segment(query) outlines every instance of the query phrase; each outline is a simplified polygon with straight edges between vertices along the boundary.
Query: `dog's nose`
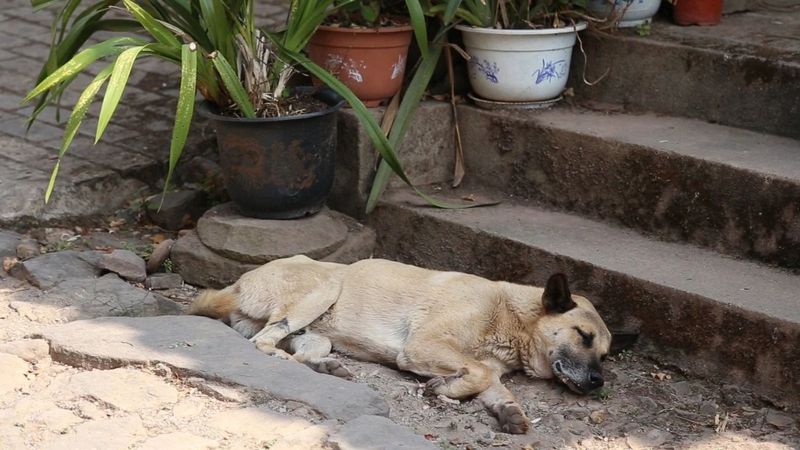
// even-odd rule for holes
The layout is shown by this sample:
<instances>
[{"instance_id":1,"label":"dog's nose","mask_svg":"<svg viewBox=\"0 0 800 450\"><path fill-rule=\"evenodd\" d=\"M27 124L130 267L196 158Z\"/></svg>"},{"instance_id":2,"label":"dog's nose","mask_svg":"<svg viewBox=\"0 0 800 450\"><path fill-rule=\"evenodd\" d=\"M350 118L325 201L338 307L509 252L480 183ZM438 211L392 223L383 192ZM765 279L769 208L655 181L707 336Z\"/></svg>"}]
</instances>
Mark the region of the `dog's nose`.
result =
<instances>
[{"instance_id":1,"label":"dog's nose","mask_svg":"<svg viewBox=\"0 0 800 450\"><path fill-rule=\"evenodd\" d=\"M591 371L588 376L588 383L591 390L593 390L602 387L604 384L604 379L602 373L595 371Z\"/></svg>"}]
</instances>

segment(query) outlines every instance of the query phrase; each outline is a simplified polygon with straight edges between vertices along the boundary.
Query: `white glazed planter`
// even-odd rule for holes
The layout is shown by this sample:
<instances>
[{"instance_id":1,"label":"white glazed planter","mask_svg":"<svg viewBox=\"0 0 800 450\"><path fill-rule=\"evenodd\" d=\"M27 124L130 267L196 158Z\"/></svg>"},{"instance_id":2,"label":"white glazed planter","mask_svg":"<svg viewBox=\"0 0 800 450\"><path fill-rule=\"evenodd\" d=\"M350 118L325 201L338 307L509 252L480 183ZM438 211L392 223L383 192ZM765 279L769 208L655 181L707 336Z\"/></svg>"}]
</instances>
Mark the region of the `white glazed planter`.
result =
<instances>
[{"instance_id":1,"label":"white glazed planter","mask_svg":"<svg viewBox=\"0 0 800 450\"><path fill-rule=\"evenodd\" d=\"M460 25L456 27L462 32L467 53L471 56L468 68L472 88L478 96L489 100L513 102L531 102L548 100L558 97L566 86L573 47L576 42L576 32L586 28L586 23L580 23L575 27L552 29L524 30L508 30L472 27Z\"/></svg>"},{"instance_id":2,"label":"white glazed planter","mask_svg":"<svg viewBox=\"0 0 800 450\"><path fill-rule=\"evenodd\" d=\"M589 0L588 5L589 10L600 17L604 17L615 18L617 15L622 14L617 25L621 28L634 27L652 22L652 17L657 13L662 0L613 0L613 4L608 0Z\"/></svg>"}]
</instances>

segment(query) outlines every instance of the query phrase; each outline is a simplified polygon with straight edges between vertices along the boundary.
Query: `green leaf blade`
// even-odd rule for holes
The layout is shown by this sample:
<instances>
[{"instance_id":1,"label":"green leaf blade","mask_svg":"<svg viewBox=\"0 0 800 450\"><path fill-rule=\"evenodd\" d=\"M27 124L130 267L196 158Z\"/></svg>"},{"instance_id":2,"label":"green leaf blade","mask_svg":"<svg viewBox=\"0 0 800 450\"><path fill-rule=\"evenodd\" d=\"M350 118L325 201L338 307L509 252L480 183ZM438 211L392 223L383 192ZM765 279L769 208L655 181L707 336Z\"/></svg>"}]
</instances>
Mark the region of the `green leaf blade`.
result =
<instances>
[{"instance_id":1,"label":"green leaf blade","mask_svg":"<svg viewBox=\"0 0 800 450\"><path fill-rule=\"evenodd\" d=\"M245 90L235 72L223 55L219 53L214 53L211 58L214 65L221 78L226 89L245 117L250 118L255 118L255 112L252 104L249 99Z\"/></svg>"},{"instance_id":2,"label":"green leaf blade","mask_svg":"<svg viewBox=\"0 0 800 450\"><path fill-rule=\"evenodd\" d=\"M116 61L104 96L98 121L95 142L96 143L100 140L112 116L118 105L128 81L129 76L134 63L139 53L148 46L144 45L129 48L120 53Z\"/></svg>"},{"instance_id":3,"label":"green leaf blade","mask_svg":"<svg viewBox=\"0 0 800 450\"><path fill-rule=\"evenodd\" d=\"M121 53L123 45L140 44L140 40L123 36L122 38L113 38L83 50L48 76L26 95L23 102L27 102L47 91L62 82L76 75L95 61L103 57Z\"/></svg>"},{"instance_id":4,"label":"green leaf blade","mask_svg":"<svg viewBox=\"0 0 800 450\"><path fill-rule=\"evenodd\" d=\"M145 10L131 0L124 0L124 5L133 16L141 25L146 30L159 42L169 47L179 48L181 44L169 29L160 23L151 15Z\"/></svg>"},{"instance_id":5,"label":"green leaf blade","mask_svg":"<svg viewBox=\"0 0 800 450\"><path fill-rule=\"evenodd\" d=\"M197 71L197 48L195 43L182 45L182 53L181 82L175 119L170 149L169 165L162 198L167 191L172 175L183 150L188 135L192 120L195 102Z\"/></svg>"},{"instance_id":6,"label":"green leaf blade","mask_svg":"<svg viewBox=\"0 0 800 450\"><path fill-rule=\"evenodd\" d=\"M419 0L406 0L406 4L407 8L418 46L422 55L428 55L428 36L425 16Z\"/></svg>"},{"instance_id":7,"label":"green leaf blade","mask_svg":"<svg viewBox=\"0 0 800 450\"><path fill-rule=\"evenodd\" d=\"M418 106L433 75L442 52L442 47L438 45L429 49L429 53L423 57L421 64L417 69L404 95L396 116L388 139L393 147L399 146L414 112ZM385 161L381 161L368 198L366 212L369 213L373 211L379 199L389 182L391 174L390 169L394 169Z\"/></svg>"},{"instance_id":8,"label":"green leaf blade","mask_svg":"<svg viewBox=\"0 0 800 450\"><path fill-rule=\"evenodd\" d=\"M102 86L112 73L113 65L109 65L100 72L86 87L77 100L66 125L56 165L53 170L45 194L45 203L48 203L53 191L58 171L62 160L73 140L88 110Z\"/></svg>"}]
</instances>

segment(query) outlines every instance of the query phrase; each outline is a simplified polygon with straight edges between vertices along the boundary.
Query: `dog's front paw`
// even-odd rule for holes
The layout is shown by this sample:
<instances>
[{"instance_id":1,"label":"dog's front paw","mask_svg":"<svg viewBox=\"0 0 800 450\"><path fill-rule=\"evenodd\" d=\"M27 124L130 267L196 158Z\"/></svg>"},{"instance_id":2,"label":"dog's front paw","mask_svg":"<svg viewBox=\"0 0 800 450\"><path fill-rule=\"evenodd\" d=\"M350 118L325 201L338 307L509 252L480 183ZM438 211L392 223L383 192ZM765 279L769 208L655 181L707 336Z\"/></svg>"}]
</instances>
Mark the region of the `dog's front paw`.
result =
<instances>
[{"instance_id":1,"label":"dog's front paw","mask_svg":"<svg viewBox=\"0 0 800 450\"><path fill-rule=\"evenodd\" d=\"M428 380L425 384L425 388L424 388L427 393L436 393L437 389L442 387L446 385L447 383L446 377L441 376L437 376Z\"/></svg>"},{"instance_id":2,"label":"dog's front paw","mask_svg":"<svg viewBox=\"0 0 800 450\"><path fill-rule=\"evenodd\" d=\"M290 354L269 344L261 342L257 342L256 347L261 351L270 356L272 356L287 360L294 360L294 357Z\"/></svg>"},{"instance_id":3,"label":"dog's front paw","mask_svg":"<svg viewBox=\"0 0 800 450\"><path fill-rule=\"evenodd\" d=\"M350 370L346 368L346 366L339 361L332 358L324 358L324 359L317 361L313 368L318 372L332 375L343 378L351 378L352 374Z\"/></svg>"},{"instance_id":4,"label":"dog's front paw","mask_svg":"<svg viewBox=\"0 0 800 450\"><path fill-rule=\"evenodd\" d=\"M513 402L508 402L500 407L498 413L498 418L502 431L513 434L526 434L529 428L529 422L522 409L519 405Z\"/></svg>"},{"instance_id":5,"label":"dog's front paw","mask_svg":"<svg viewBox=\"0 0 800 450\"><path fill-rule=\"evenodd\" d=\"M428 380L425 385L425 391L429 393L442 394L441 390L451 383L464 376L469 372L467 368L463 368L450 375L444 376L440 376L434 377Z\"/></svg>"}]
</instances>

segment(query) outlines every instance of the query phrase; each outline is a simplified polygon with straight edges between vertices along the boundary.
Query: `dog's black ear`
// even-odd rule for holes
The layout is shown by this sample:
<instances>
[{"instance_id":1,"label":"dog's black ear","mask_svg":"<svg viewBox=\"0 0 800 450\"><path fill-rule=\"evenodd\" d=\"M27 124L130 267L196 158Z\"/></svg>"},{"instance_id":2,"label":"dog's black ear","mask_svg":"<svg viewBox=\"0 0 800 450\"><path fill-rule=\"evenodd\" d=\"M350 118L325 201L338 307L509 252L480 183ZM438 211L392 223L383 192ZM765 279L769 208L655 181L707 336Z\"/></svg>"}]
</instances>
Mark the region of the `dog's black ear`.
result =
<instances>
[{"instance_id":1,"label":"dog's black ear","mask_svg":"<svg viewBox=\"0 0 800 450\"><path fill-rule=\"evenodd\" d=\"M552 275L548 280L542 298L544 309L547 314L557 314L564 313L577 306L571 297L566 275L560 273Z\"/></svg>"}]
</instances>

